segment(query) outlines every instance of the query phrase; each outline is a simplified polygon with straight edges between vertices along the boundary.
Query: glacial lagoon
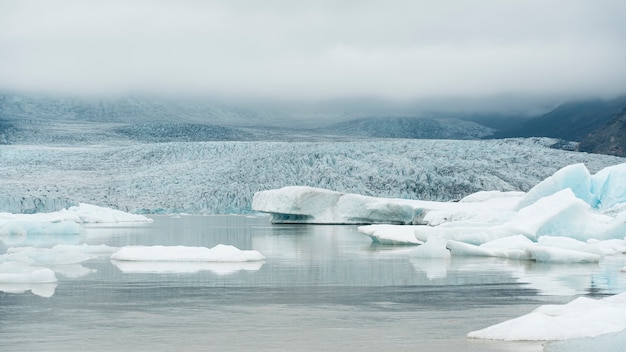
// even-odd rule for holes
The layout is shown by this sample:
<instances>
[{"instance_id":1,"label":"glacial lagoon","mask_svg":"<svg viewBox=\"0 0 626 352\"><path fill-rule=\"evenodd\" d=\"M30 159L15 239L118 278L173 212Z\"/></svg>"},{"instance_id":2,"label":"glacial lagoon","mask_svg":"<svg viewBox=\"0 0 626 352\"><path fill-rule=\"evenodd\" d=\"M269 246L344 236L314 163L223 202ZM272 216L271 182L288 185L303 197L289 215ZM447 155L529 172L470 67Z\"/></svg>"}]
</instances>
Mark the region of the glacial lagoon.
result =
<instances>
[{"instance_id":1,"label":"glacial lagoon","mask_svg":"<svg viewBox=\"0 0 626 352\"><path fill-rule=\"evenodd\" d=\"M415 247L375 245L353 225L272 225L267 217L244 216L154 216L152 224L86 225L83 234L63 237L11 239L11 245L46 247L58 243L121 246L136 245L177 245L212 247L220 243L259 251L266 257L266 261L243 263L155 263L115 262L105 256L56 269L58 282L54 284L0 285L0 351L101 351L122 350L145 351L417 351L541 351L542 343L513 343L467 339L467 333L525 314L543 304L568 302L577 296L601 297L626 291L626 277L618 271L626 264L623 257L610 258L598 264L573 265L543 264L494 258L473 258L453 257L449 260L413 258L409 254ZM2 242L0 252L4 253L9 245Z\"/></svg>"}]
</instances>

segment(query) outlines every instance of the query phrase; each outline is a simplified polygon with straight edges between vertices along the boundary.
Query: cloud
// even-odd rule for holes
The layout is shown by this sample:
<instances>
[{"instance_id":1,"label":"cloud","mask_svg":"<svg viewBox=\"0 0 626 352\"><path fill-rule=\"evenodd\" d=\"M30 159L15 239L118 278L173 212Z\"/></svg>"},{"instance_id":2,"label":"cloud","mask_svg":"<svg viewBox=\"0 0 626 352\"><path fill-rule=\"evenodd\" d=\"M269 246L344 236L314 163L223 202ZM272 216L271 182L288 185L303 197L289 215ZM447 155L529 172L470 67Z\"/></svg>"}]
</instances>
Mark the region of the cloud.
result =
<instances>
[{"instance_id":1,"label":"cloud","mask_svg":"<svg viewBox=\"0 0 626 352\"><path fill-rule=\"evenodd\" d=\"M403 101L448 97L479 98L510 94L563 97L608 96L626 93L626 24L620 16L626 12L626 3L622 1L490 1L449 0L445 1L316 1L312 2L274 1L157 1L0 0L0 89L86 94L114 94L143 93L208 95L235 98L317 100L368 96Z\"/></svg>"}]
</instances>

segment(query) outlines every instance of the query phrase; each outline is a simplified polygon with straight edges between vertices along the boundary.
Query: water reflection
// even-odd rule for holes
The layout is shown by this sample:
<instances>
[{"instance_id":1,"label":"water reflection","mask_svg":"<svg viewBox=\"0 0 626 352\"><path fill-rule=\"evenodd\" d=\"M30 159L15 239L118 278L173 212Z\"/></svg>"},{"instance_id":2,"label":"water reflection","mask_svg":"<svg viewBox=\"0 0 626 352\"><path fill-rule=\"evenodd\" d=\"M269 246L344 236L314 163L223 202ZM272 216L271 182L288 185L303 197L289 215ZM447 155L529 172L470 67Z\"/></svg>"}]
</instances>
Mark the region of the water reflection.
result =
<instances>
[{"instance_id":1,"label":"water reflection","mask_svg":"<svg viewBox=\"0 0 626 352\"><path fill-rule=\"evenodd\" d=\"M221 276L232 274L242 270L247 271L258 271L262 267L264 262L260 261L250 262L163 262L152 262L146 261L140 262L111 260L111 263L117 267L123 273L143 274L148 273L157 274L186 273L184 274L196 273L202 271L209 271Z\"/></svg>"},{"instance_id":2,"label":"water reflection","mask_svg":"<svg viewBox=\"0 0 626 352\"><path fill-rule=\"evenodd\" d=\"M25 284L20 284L0 283L0 292L4 292L8 293L19 294L30 292L37 296L48 298L53 296L56 290L57 284L53 283L49 283L43 284L39 283Z\"/></svg>"}]
</instances>

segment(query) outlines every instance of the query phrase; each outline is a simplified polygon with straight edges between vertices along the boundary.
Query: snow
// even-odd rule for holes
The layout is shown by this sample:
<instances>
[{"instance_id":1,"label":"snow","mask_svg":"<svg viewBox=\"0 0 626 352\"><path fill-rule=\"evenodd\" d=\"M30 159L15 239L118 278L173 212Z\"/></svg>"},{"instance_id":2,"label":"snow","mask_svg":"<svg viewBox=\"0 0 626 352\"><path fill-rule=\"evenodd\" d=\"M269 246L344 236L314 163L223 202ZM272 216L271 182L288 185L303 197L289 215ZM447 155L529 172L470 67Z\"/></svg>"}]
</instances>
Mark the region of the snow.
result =
<instances>
[{"instance_id":1,"label":"snow","mask_svg":"<svg viewBox=\"0 0 626 352\"><path fill-rule=\"evenodd\" d=\"M129 246L123 247L111 255L110 259L121 261L137 261L160 262L238 262L261 261L266 258L256 250L241 250L233 246L220 244L212 248L200 247L178 246Z\"/></svg>"},{"instance_id":2,"label":"snow","mask_svg":"<svg viewBox=\"0 0 626 352\"><path fill-rule=\"evenodd\" d=\"M539 307L529 314L494 325L481 330L470 332L467 336L471 338L505 340L509 341L530 340L544 341L551 340L562 340L598 336L604 334L623 331L626 327L626 293L616 295L599 300L583 297L579 297L564 305L545 305Z\"/></svg>"}]
</instances>

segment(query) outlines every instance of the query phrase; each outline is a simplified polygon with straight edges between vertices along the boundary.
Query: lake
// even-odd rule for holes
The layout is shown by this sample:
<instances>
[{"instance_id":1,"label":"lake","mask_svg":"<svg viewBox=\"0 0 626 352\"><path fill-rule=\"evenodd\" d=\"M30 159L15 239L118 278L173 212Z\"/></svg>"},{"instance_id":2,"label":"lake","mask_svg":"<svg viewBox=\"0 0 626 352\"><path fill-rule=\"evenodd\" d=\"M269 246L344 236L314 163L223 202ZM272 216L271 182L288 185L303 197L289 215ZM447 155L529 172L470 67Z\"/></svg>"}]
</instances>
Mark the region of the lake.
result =
<instances>
[{"instance_id":1,"label":"lake","mask_svg":"<svg viewBox=\"0 0 626 352\"><path fill-rule=\"evenodd\" d=\"M374 246L368 237L357 232L356 226L312 225L271 225L268 217L226 216L155 216L153 224L87 225L84 235L49 239L48 247L53 242L100 244L119 247L129 245L176 245L212 247L218 244L230 244L242 249L257 249L267 258L264 262L223 264L207 263L144 263L112 262L106 256L56 270L59 281L54 285L33 285L26 293L0 287L0 317L0 351L312 351L541 351L541 343L511 343L465 339L467 333L525 314L542 304L568 302L578 295L601 296L625 291L626 283L618 269L624 265L623 257L588 265L552 265L488 258L453 258L448 260L410 258L413 247ZM36 245L46 246L46 239L39 238Z\"/></svg>"}]
</instances>

